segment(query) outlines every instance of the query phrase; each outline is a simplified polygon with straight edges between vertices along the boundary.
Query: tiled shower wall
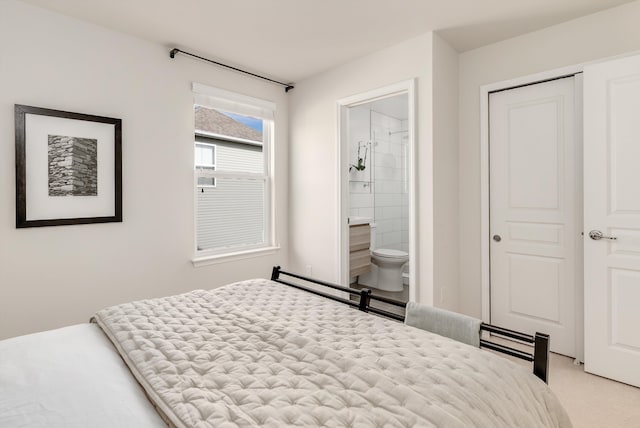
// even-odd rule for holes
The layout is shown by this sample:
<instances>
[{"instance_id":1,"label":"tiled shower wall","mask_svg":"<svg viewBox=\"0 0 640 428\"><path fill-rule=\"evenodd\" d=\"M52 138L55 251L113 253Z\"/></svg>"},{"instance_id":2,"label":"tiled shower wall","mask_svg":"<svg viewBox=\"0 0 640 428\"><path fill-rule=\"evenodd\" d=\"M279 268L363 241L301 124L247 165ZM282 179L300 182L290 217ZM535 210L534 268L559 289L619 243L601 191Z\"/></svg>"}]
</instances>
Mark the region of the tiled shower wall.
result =
<instances>
[{"instance_id":1,"label":"tiled shower wall","mask_svg":"<svg viewBox=\"0 0 640 428\"><path fill-rule=\"evenodd\" d=\"M350 130L349 134L350 148L350 163L357 165L358 144L360 144L360 157L364 157L365 146L368 150L364 171L353 170L349 173L350 181L350 216L372 217L377 226L376 233L376 247L402 250L408 252L408 201L407 182L408 141L406 132L399 132L407 129L407 122L369 110L366 105L350 110Z\"/></svg>"},{"instance_id":2,"label":"tiled shower wall","mask_svg":"<svg viewBox=\"0 0 640 428\"><path fill-rule=\"evenodd\" d=\"M373 172L371 168L372 152L372 146L370 132L370 111L368 107L364 106L351 108L349 111L349 165L357 165L358 151L358 147L360 147L360 154L363 158L366 150L365 170L359 171L351 168L349 172L350 206L349 216L357 216L374 218L373 197Z\"/></svg>"}]
</instances>

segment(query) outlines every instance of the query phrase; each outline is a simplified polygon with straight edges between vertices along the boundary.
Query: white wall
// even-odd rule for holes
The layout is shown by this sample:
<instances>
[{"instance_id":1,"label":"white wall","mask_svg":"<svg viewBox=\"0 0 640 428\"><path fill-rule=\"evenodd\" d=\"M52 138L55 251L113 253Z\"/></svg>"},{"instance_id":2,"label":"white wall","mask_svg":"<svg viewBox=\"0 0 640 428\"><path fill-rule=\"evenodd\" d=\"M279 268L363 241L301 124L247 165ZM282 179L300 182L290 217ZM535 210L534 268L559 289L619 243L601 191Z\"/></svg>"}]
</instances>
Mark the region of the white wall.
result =
<instances>
[{"instance_id":1,"label":"white wall","mask_svg":"<svg viewBox=\"0 0 640 428\"><path fill-rule=\"evenodd\" d=\"M0 338L87 321L95 311L105 306L134 299L179 293L196 288L210 288L236 280L269 275L271 266L277 264L287 265L287 98L282 88L226 71L185 57L169 58L168 47L153 44L12 0L1 0L0 5L0 38L2 45L0 60L0 248ZM274 255L196 268L191 263L194 245L193 160L193 111L190 85L194 81L270 100L277 103L275 176L277 200L275 205L278 234L282 249ZM124 221L120 223L15 229L14 128L13 107L15 103L119 118L123 119L123 199Z\"/></svg>"},{"instance_id":2,"label":"white wall","mask_svg":"<svg viewBox=\"0 0 640 428\"><path fill-rule=\"evenodd\" d=\"M433 229L434 251L434 305L452 310L458 310L459 258L458 189L458 53L438 35L434 33L433 41L433 138L434 224Z\"/></svg>"},{"instance_id":3,"label":"white wall","mask_svg":"<svg viewBox=\"0 0 640 428\"><path fill-rule=\"evenodd\" d=\"M306 266L311 264L314 276L338 282L339 251L338 246L339 225L338 204L339 192L338 187L337 100L408 79L417 78L417 134L418 192L420 196L417 204L419 217L418 232L419 250L417 272L419 281L418 298L427 304L433 301L433 210L432 103L432 34L429 33L359 59L298 83L291 97L290 114L290 262L291 268L303 272Z\"/></svg>"},{"instance_id":4,"label":"white wall","mask_svg":"<svg viewBox=\"0 0 640 428\"><path fill-rule=\"evenodd\" d=\"M640 32L637 27L640 20L640 0L618 7L464 53L459 56L459 133L460 239L460 292L459 307L460 311L476 317L481 317L480 206L480 110L479 89L483 85L570 65L587 62L640 49Z\"/></svg>"}]
</instances>

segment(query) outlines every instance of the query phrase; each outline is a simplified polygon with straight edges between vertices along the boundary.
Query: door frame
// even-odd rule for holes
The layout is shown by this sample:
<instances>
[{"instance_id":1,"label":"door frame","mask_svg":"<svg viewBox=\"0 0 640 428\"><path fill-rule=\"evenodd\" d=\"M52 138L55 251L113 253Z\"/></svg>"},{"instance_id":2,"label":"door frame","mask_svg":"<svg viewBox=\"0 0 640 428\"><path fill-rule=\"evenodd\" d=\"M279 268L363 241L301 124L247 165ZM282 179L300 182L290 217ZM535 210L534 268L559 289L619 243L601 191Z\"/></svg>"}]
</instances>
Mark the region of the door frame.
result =
<instances>
[{"instance_id":1,"label":"door frame","mask_svg":"<svg viewBox=\"0 0 640 428\"><path fill-rule=\"evenodd\" d=\"M349 108L368 103L378 99L406 93L408 100L408 147L409 151L408 174L409 247L409 299L415 301L417 296L418 270L416 265L417 257L416 209L417 205L416 191L417 185L416 163L417 159L416 141L415 90L416 84L414 79L409 79L337 100L337 151L338 155L336 172L338 188L338 213L337 265L337 277L341 284L348 286L349 282L349 236L348 232L349 202L349 183L348 166L349 162L348 139L348 123L347 112Z\"/></svg>"},{"instance_id":2,"label":"door frame","mask_svg":"<svg viewBox=\"0 0 640 428\"><path fill-rule=\"evenodd\" d=\"M480 244L481 262L481 280L482 320L490 324L490 204L489 193L490 189L489 176L490 172L489 157L489 95L493 92L511 89L540 83L582 73L585 64L578 64L485 85L480 87L480 160L481 234ZM575 301L575 327L576 349L576 361L584 361L584 286L581 273L576 268L576 278ZM577 134L582 139L582 109L580 109L580 128L576 127ZM582 165L576 165L582 172ZM581 151L578 158L582 159Z\"/></svg>"}]
</instances>

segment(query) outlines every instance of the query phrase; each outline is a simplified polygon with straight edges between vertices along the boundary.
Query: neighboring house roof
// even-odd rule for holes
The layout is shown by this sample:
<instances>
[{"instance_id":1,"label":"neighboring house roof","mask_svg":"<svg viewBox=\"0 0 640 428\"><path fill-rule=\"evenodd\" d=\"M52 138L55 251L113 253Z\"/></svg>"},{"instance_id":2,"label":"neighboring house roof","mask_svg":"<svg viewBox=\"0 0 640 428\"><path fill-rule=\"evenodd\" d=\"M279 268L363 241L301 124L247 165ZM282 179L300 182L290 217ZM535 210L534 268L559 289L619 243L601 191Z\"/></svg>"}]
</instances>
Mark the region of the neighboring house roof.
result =
<instances>
[{"instance_id":1,"label":"neighboring house roof","mask_svg":"<svg viewBox=\"0 0 640 428\"><path fill-rule=\"evenodd\" d=\"M215 110L199 106L195 106L195 127L196 131L203 131L207 133L213 133L243 139L262 142L262 133L239 122L230 117L223 114Z\"/></svg>"}]
</instances>

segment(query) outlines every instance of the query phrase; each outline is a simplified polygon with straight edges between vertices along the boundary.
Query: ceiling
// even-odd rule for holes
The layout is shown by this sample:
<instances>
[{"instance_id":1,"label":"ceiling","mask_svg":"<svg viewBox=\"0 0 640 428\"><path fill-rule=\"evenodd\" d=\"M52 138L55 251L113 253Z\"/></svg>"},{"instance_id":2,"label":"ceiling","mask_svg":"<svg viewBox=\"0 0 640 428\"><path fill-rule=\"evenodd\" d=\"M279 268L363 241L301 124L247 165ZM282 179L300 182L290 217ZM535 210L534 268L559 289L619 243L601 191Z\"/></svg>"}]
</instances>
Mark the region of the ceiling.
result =
<instances>
[{"instance_id":1,"label":"ceiling","mask_svg":"<svg viewBox=\"0 0 640 428\"><path fill-rule=\"evenodd\" d=\"M436 31L460 52L512 37L632 1L629 0L179 0L22 0L22 1L165 45L169 49L175 47L282 81L296 82L348 61L429 31Z\"/></svg>"}]
</instances>

